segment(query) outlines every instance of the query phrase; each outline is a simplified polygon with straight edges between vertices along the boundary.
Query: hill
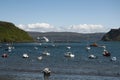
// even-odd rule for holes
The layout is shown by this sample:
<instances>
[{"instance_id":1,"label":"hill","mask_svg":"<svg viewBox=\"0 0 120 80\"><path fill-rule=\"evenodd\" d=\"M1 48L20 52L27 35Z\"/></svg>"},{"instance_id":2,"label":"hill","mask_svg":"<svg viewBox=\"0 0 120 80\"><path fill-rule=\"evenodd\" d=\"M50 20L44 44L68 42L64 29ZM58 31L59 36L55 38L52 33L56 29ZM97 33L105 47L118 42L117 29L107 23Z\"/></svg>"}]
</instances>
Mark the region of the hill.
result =
<instances>
[{"instance_id":1,"label":"hill","mask_svg":"<svg viewBox=\"0 0 120 80\"><path fill-rule=\"evenodd\" d=\"M105 41L120 41L120 28L118 29L112 29L107 33L103 36L102 40Z\"/></svg>"},{"instance_id":2,"label":"hill","mask_svg":"<svg viewBox=\"0 0 120 80\"><path fill-rule=\"evenodd\" d=\"M38 32L28 32L28 33L32 38L33 36L33 38L35 41L38 36L41 37L45 36L52 42L79 42L88 40L92 41L96 41L101 40L102 36L103 38L104 33L96 33L86 34L71 32L48 32L44 33Z\"/></svg>"},{"instance_id":3,"label":"hill","mask_svg":"<svg viewBox=\"0 0 120 80\"><path fill-rule=\"evenodd\" d=\"M28 33L16 27L13 23L0 21L0 42L29 42L34 40L28 35Z\"/></svg>"}]
</instances>

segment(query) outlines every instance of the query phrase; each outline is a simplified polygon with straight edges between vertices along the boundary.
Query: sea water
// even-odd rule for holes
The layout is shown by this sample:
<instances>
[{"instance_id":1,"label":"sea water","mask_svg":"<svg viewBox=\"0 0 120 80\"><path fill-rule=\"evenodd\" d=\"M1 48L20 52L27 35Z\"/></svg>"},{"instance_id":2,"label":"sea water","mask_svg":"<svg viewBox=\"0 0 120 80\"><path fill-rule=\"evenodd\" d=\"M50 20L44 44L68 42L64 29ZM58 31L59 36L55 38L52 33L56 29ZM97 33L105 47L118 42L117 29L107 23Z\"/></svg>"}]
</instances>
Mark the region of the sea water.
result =
<instances>
[{"instance_id":1,"label":"sea water","mask_svg":"<svg viewBox=\"0 0 120 80\"><path fill-rule=\"evenodd\" d=\"M42 70L47 67L50 68L51 72L51 77L50 75L49 80L120 80L120 42L98 42L98 45L105 45L107 50L111 53L111 56L110 57L106 57L102 55L103 51L103 48L101 47L91 47L89 54L86 50L86 42L83 42L79 43L41 43L43 44L37 43L14 43L11 45L4 43L1 44L0 51L0 80L44 80ZM63 55L68 51L71 51L75 56L74 58L68 58ZM97 56L97 59L90 59L87 57L91 54L93 54ZM50 56L44 56L41 54L45 51L46 51L50 53ZM1 57L3 53L9 54L7 58L3 58ZM23 54L26 53L29 55L29 58L23 58ZM8 46L10 46L14 47L10 52L7 50ZM118 59L115 61L110 61L111 57L115 57ZM44 57L43 58L42 60L39 60L36 58L40 56ZM72 48L69 50L67 49L68 45L69 46Z\"/></svg>"}]
</instances>

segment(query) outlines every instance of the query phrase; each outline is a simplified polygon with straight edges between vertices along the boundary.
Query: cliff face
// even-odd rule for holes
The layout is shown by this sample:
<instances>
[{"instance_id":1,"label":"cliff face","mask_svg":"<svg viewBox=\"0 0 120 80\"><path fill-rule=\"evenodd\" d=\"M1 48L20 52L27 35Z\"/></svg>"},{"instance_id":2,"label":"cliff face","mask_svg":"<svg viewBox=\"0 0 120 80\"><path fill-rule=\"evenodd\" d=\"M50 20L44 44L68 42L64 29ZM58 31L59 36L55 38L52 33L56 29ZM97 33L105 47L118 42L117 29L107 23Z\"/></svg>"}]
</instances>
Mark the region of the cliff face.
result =
<instances>
[{"instance_id":1,"label":"cliff face","mask_svg":"<svg viewBox=\"0 0 120 80\"><path fill-rule=\"evenodd\" d=\"M120 41L120 28L118 29L112 29L107 33L103 36L102 40L105 41Z\"/></svg>"},{"instance_id":2,"label":"cliff face","mask_svg":"<svg viewBox=\"0 0 120 80\"><path fill-rule=\"evenodd\" d=\"M0 21L0 42L29 42L34 40L28 35L28 33L16 27L13 23Z\"/></svg>"}]
</instances>

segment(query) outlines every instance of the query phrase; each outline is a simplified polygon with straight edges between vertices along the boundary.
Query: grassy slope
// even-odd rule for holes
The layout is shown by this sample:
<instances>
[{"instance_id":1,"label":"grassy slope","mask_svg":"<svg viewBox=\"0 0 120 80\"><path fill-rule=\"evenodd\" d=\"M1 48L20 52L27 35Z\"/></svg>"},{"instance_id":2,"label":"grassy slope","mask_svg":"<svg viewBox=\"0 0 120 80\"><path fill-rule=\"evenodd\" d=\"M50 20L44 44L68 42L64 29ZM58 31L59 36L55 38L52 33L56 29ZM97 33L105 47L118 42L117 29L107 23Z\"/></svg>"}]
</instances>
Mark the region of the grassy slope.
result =
<instances>
[{"instance_id":1,"label":"grassy slope","mask_svg":"<svg viewBox=\"0 0 120 80\"><path fill-rule=\"evenodd\" d=\"M18 28L13 24L8 22L4 22L0 21L0 41L3 42L29 42L34 40L27 34L28 33Z\"/></svg>"}]
</instances>

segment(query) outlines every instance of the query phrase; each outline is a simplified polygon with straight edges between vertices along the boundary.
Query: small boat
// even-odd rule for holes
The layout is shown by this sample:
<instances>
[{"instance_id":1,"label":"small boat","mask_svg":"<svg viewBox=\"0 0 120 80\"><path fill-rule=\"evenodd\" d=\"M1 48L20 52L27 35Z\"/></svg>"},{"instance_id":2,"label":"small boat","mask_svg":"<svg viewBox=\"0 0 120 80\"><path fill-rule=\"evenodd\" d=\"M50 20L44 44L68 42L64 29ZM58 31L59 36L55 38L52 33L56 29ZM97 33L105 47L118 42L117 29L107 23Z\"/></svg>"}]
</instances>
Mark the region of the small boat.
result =
<instances>
[{"instance_id":1,"label":"small boat","mask_svg":"<svg viewBox=\"0 0 120 80\"><path fill-rule=\"evenodd\" d=\"M88 46L86 48L87 52L88 51L92 48Z\"/></svg>"},{"instance_id":2,"label":"small boat","mask_svg":"<svg viewBox=\"0 0 120 80\"><path fill-rule=\"evenodd\" d=\"M96 59L97 57L95 55L91 54L87 57L91 59Z\"/></svg>"},{"instance_id":3,"label":"small boat","mask_svg":"<svg viewBox=\"0 0 120 80\"><path fill-rule=\"evenodd\" d=\"M28 58L29 57L28 54L24 53L26 54L23 54L23 58Z\"/></svg>"},{"instance_id":4,"label":"small boat","mask_svg":"<svg viewBox=\"0 0 120 80\"><path fill-rule=\"evenodd\" d=\"M43 36L43 37L40 38L40 37L37 39L43 42L49 42L49 39L47 37Z\"/></svg>"},{"instance_id":5,"label":"small boat","mask_svg":"<svg viewBox=\"0 0 120 80\"><path fill-rule=\"evenodd\" d=\"M96 43L94 43L89 46L93 47L98 47L98 44Z\"/></svg>"},{"instance_id":6,"label":"small boat","mask_svg":"<svg viewBox=\"0 0 120 80\"><path fill-rule=\"evenodd\" d=\"M46 51L45 51L41 54L48 56L50 55L50 53Z\"/></svg>"},{"instance_id":7,"label":"small boat","mask_svg":"<svg viewBox=\"0 0 120 80\"><path fill-rule=\"evenodd\" d=\"M8 55L4 53L2 56L3 58L7 58L8 56Z\"/></svg>"},{"instance_id":8,"label":"small boat","mask_svg":"<svg viewBox=\"0 0 120 80\"><path fill-rule=\"evenodd\" d=\"M104 45L98 47L103 47L101 48L106 49L106 46Z\"/></svg>"},{"instance_id":9,"label":"small boat","mask_svg":"<svg viewBox=\"0 0 120 80\"><path fill-rule=\"evenodd\" d=\"M118 59L115 57L111 57L110 61L111 60L112 61L116 61Z\"/></svg>"},{"instance_id":10,"label":"small boat","mask_svg":"<svg viewBox=\"0 0 120 80\"><path fill-rule=\"evenodd\" d=\"M65 52L65 57L75 57L75 55L71 52L67 52L66 54Z\"/></svg>"},{"instance_id":11,"label":"small boat","mask_svg":"<svg viewBox=\"0 0 120 80\"><path fill-rule=\"evenodd\" d=\"M69 47L68 45L67 49L71 49L70 45Z\"/></svg>"},{"instance_id":12,"label":"small boat","mask_svg":"<svg viewBox=\"0 0 120 80\"><path fill-rule=\"evenodd\" d=\"M104 48L103 55L104 56L108 57L111 56L110 52L109 52L105 49Z\"/></svg>"},{"instance_id":13,"label":"small boat","mask_svg":"<svg viewBox=\"0 0 120 80\"><path fill-rule=\"evenodd\" d=\"M37 48L39 47L34 47L35 50L39 49Z\"/></svg>"},{"instance_id":14,"label":"small boat","mask_svg":"<svg viewBox=\"0 0 120 80\"><path fill-rule=\"evenodd\" d=\"M42 60L43 58L44 57L40 56L39 55L38 60Z\"/></svg>"},{"instance_id":15,"label":"small boat","mask_svg":"<svg viewBox=\"0 0 120 80\"><path fill-rule=\"evenodd\" d=\"M49 68L44 68L42 72L44 73L44 78L46 76L50 76L51 72Z\"/></svg>"}]
</instances>

